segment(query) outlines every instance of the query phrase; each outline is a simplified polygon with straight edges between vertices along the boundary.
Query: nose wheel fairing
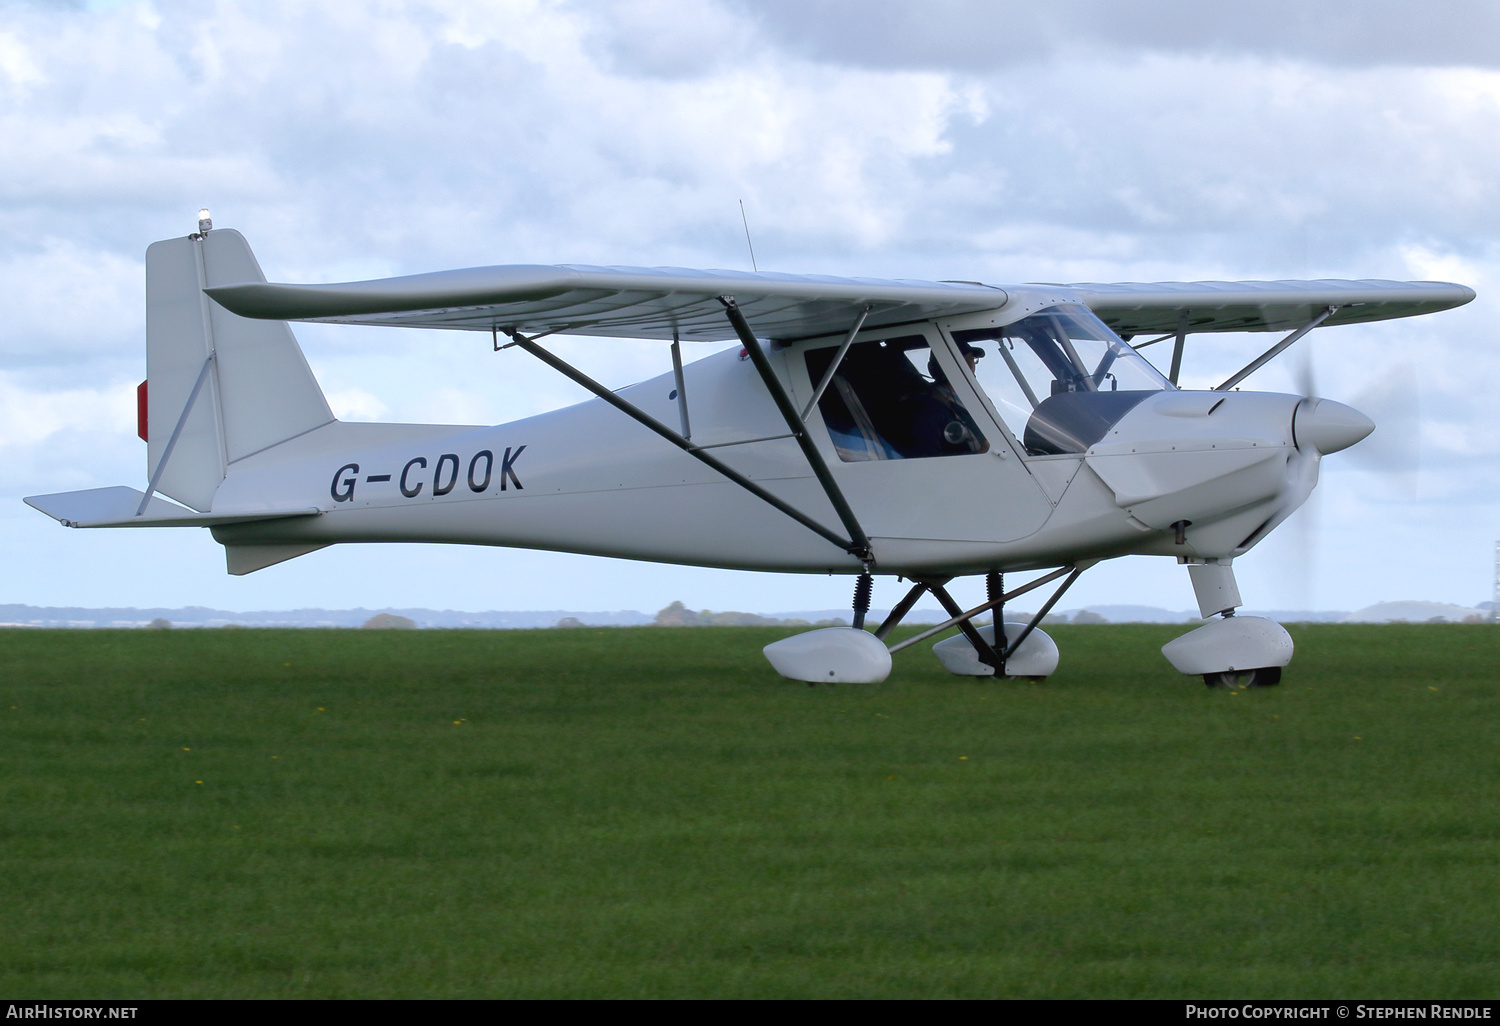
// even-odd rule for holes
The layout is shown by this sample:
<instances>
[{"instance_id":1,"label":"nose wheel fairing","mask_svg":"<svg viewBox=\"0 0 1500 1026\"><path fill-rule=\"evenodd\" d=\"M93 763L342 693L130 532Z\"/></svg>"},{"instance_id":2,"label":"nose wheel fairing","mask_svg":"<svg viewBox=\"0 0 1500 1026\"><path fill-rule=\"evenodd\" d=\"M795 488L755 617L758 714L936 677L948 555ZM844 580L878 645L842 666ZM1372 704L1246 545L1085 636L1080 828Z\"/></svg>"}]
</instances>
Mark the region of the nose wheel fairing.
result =
<instances>
[{"instance_id":1,"label":"nose wheel fairing","mask_svg":"<svg viewBox=\"0 0 1500 1026\"><path fill-rule=\"evenodd\" d=\"M1252 671L1283 668L1290 663L1294 650L1292 639L1281 625L1265 618L1250 616L1230 616L1219 618L1166 644L1162 649L1163 654L1181 674L1209 677L1226 674L1242 674Z\"/></svg>"},{"instance_id":2,"label":"nose wheel fairing","mask_svg":"<svg viewBox=\"0 0 1500 1026\"><path fill-rule=\"evenodd\" d=\"M1189 564L1189 574L1201 615L1210 622L1162 646L1162 653L1181 674L1202 676L1209 686L1237 688L1275 684L1280 681L1281 669L1290 663L1294 649L1291 637L1281 625L1264 617L1234 615L1242 602L1231 565L1227 560Z\"/></svg>"}]
</instances>

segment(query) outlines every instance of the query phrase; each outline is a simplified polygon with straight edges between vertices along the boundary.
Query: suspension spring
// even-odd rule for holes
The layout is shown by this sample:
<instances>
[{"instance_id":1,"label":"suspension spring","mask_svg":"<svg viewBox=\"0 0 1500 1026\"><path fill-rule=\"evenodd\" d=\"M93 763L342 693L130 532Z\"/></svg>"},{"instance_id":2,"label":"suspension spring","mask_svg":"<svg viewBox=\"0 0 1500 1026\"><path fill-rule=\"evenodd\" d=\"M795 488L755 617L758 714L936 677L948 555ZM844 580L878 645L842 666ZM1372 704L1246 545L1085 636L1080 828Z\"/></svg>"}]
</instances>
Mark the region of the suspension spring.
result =
<instances>
[{"instance_id":1,"label":"suspension spring","mask_svg":"<svg viewBox=\"0 0 1500 1026\"><path fill-rule=\"evenodd\" d=\"M867 573L861 573L858 577L856 582L853 603L854 622L852 626L856 629L863 629L865 617L869 610L870 606L873 584L872 576Z\"/></svg>"}]
</instances>

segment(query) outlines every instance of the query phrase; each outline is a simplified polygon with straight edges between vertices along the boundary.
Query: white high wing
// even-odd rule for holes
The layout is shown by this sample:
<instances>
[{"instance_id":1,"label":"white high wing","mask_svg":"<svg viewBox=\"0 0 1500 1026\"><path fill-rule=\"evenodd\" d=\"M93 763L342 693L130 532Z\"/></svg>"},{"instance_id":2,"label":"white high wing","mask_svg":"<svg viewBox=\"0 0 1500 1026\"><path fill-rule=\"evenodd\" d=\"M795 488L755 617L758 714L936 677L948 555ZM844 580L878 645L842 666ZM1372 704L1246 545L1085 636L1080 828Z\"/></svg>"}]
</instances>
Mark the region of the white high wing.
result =
<instances>
[{"instance_id":1,"label":"white high wing","mask_svg":"<svg viewBox=\"0 0 1500 1026\"><path fill-rule=\"evenodd\" d=\"M1472 289L1440 282L1321 281L1010 285L589 266L498 266L334 285L268 284L242 235L212 228L204 212L198 232L147 249L148 378L141 390L149 485L32 496L24 501L71 527L202 526L225 546L230 574L244 574L340 542L439 542L527 547L704 566L855 575L854 627L812 631L767 647L772 666L790 679L877 682L890 673L892 653L956 625L963 632L934 648L953 673L1045 677L1057 666L1057 648L1036 625L1084 568L1120 554L1155 554L1187 564L1204 619L1222 615L1163 648L1175 668L1217 684L1274 684L1293 652L1285 630L1266 619L1232 615L1241 602L1230 565L1297 509L1315 486L1320 458L1360 441L1375 425L1357 411L1322 398L1237 391L1239 382L1313 328L1430 313L1469 303ZM290 320L480 330L518 359L536 357L597 395L596 400L496 427L346 423L335 420L286 322ZM671 372L615 392L551 354L541 340L552 333L660 339L670 344ZM1290 334L1214 390L1186 391L1175 384L1189 333L1272 330ZM926 591L950 610L950 622L888 648L883 639ZM874 575L909 578L911 588L876 632L862 630ZM1026 624L1004 622L1005 602L1058 579L1059 587ZM945 590L952 577L986 574L990 600L963 611ZM679 340L736 340L742 347L683 366ZM1173 341L1171 372L1163 376L1136 349ZM1044 571L1006 594L1003 571ZM1005 633L970 623L991 610Z\"/></svg>"}]
</instances>

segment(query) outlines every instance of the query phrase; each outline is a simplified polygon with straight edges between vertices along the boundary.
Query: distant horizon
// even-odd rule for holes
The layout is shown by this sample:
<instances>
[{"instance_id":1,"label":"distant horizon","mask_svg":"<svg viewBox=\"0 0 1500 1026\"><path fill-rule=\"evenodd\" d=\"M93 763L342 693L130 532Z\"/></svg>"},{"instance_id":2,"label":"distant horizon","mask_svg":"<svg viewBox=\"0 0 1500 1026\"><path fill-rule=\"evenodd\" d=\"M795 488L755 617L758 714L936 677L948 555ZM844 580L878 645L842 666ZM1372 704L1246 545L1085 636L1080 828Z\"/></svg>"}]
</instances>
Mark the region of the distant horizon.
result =
<instances>
[{"instance_id":1,"label":"distant horizon","mask_svg":"<svg viewBox=\"0 0 1500 1026\"><path fill-rule=\"evenodd\" d=\"M425 629L537 629L557 627L565 619L585 626L608 627L654 626L659 613L631 609L611 610L464 610L390 606L374 607L268 609L235 611L197 605L170 607L103 606L99 607L0 604L0 627L107 629L139 627L160 619L182 627L359 627L372 616L391 614L409 618ZM1194 610L1175 610L1141 604L1103 603L1064 609L1054 614L1072 621L1080 612L1099 616L1107 623L1191 623L1202 621ZM1358 610L1300 610L1240 608L1239 614L1264 616L1280 622L1334 622L1379 606L1412 604L1461 611L1487 612L1493 603L1487 601L1471 606L1415 600L1373 603ZM849 609L831 609L758 612L689 608L691 612L758 617L791 625L799 620L809 625L840 619L847 623L852 617ZM948 618L941 608L919 606L906 615L906 623L935 623ZM871 608L869 622L880 622L890 609ZM1017 605L1011 607L1015 614L1030 616L1034 610Z\"/></svg>"}]
</instances>

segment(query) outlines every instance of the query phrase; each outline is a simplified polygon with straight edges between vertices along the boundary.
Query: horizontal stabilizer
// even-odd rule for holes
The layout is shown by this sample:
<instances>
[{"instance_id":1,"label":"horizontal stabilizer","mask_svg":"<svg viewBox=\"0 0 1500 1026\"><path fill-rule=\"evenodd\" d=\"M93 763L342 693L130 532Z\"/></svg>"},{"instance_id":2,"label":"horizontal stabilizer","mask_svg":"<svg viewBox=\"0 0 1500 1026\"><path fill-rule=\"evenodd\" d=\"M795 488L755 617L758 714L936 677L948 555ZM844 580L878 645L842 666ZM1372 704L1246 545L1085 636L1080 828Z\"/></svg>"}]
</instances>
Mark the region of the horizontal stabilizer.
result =
<instances>
[{"instance_id":1,"label":"horizontal stabilizer","mask_svg":"<svg viewBox=\"0 0 1500 1026\"><path fill-rule=\"evenodd\" d=\"M198 513L153 495L143 511L138 515L145 493L126 486L109 487L26 497L22 501L70 527L148 527L181 526L202 527L296 516L317 515L322 511L314 508L251 510Z\"/></svg>"}]
</instances>

